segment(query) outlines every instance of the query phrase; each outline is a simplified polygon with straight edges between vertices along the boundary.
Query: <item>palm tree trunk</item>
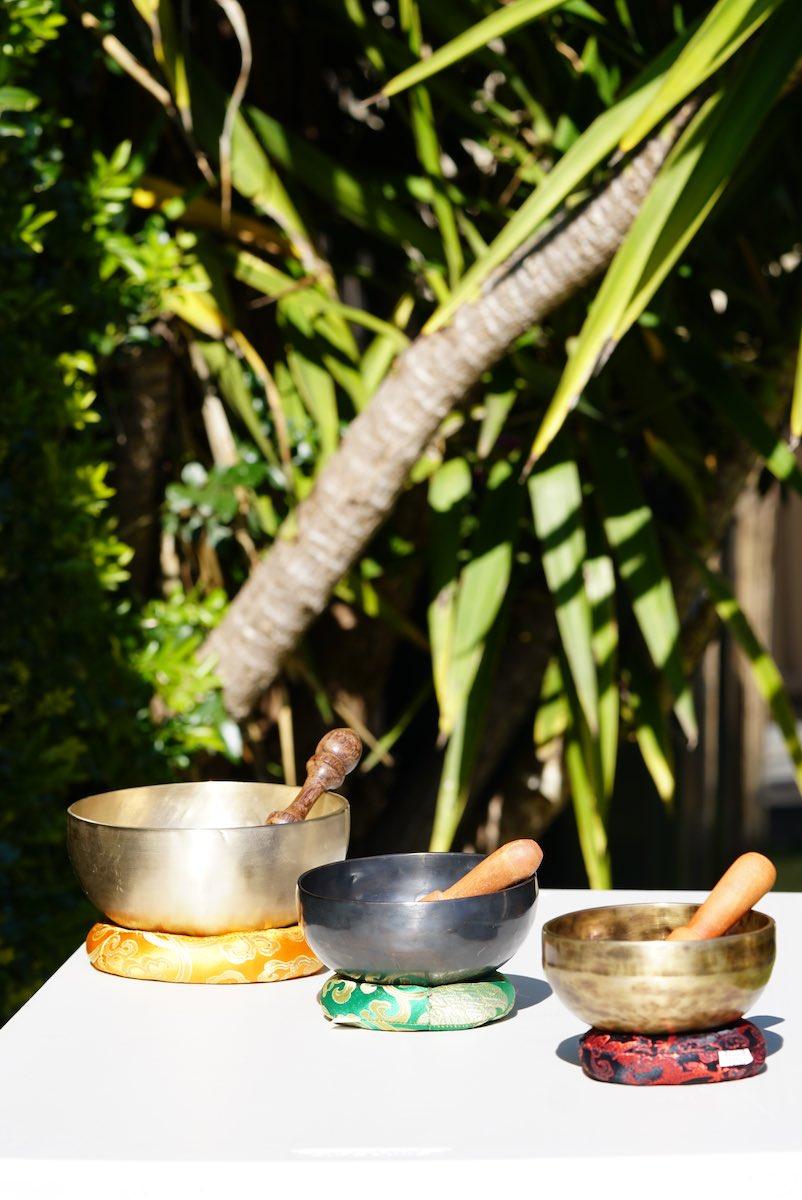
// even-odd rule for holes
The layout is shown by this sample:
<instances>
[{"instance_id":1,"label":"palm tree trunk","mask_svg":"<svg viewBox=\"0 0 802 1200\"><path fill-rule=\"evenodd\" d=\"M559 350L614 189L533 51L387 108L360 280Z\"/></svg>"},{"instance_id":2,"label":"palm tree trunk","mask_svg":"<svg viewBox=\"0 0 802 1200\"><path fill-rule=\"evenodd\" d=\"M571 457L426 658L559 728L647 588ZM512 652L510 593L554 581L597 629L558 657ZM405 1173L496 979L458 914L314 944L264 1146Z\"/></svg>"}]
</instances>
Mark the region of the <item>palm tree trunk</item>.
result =
<instances>
[{"instance_id":1,"label":"palm tree trunk","mask_svg":"<svg viewBox=\"0 0 802 1200\"><path fill-rule=\"evenodd\" d=\"M328 460L307 500L297 510L297 532L292 540L278 538L235 598L224 619L202 647L201 656L214 656L229 713L242 718L279 673L283 661L311 623L324 609L333 588L356 560L391 511L414 465L445 417L520 335L563 303L604 269L619 247L670 148L696 106L691 102L621 170L589 204L547 231L523 257L516 257L477 301L462 306L449 326L429 336L420 335L399 359L364 411L352 422L337 452Z\"/></svg>"}]
</instances>

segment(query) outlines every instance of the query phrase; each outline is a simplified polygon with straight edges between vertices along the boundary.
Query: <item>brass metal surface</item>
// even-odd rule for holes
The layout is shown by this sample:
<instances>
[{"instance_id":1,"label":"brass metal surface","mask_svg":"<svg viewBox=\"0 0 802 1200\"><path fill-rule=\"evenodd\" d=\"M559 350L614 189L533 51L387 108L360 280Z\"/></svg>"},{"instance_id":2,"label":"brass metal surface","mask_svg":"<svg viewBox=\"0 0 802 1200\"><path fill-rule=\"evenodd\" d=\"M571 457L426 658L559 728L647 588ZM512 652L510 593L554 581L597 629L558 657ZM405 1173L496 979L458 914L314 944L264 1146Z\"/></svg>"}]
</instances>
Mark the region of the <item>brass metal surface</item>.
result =
<instances>
[{"instance_id":1,"label":"brass metal surface","mask_svg":"<svg viewBox=\"0 0 802 1200\"><path fill-rule=\"evenodd\" d=\"M291 803L298 788L258 783L217 781L162 785L104 793L77 801L68 810L68 850L79 881L92 903L113 922L134 929L204 935L287 926L296 923L295 887L299 874L321 864L343 859L349 842L349 810L347 800L334 793L324 793L303 823L266 826L266 815Z\"/></svg>"},{"instance_id":2,"label":"brass metal surface","mask_svg":"<svg viewBox=\"0 0 802 1200\"><path fill-rule=\"evenodd\" d=\"M686 924L698 905L657 903L600 907L567 914L547 922L543 929L543 962L545 975L557 995L569 1009L588 1024L604 1030L655 1034L712 1028L738 1019L753 1005L770 977L775 957L775 923L769 916L756 911L749 912L727 935L703 941L665 941L670 930Z\"/></svg>"}]
</instances>

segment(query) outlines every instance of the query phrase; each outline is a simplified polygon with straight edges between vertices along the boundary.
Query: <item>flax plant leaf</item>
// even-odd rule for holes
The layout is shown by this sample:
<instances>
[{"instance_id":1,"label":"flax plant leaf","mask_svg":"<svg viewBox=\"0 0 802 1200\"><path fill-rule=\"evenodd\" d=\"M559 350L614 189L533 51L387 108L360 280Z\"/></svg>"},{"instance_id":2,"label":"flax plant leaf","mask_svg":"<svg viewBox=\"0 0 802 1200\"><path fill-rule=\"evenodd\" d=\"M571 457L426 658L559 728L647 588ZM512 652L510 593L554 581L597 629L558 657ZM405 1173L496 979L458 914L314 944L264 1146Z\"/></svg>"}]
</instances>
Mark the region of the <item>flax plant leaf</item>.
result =
<instances>
[{"instance_id":1,"label":"flax plant leaf","mask_svg":"<svg viewBox=\"0 0 802 1200\"><path fill-rule=\"evenodd\" d=\"M597 678L593 647L593 621L583 573L587 549L582 507L582 488L578 470L568 439L560 439L529 478L528 486L536 532L541 544L544 573L554 602L557 622L564 651L588 727L595 736L599 727Z\"/></svg>"},{"instance_id":2,"label":"flax plant leaf","mask_svg":"<svg viewBox=\"0 0 802 1200\"><path fill-rule=\"evenodd\" d=\"M690 744L695 745L698 733L691 691L683 673L680 650L680 624L672 587L664 562L656 530L654 516L643 496L638 479L624 444L599 426L588 441L588 452L592 465L596 495L599 503L605 532L623 582L629 593L635 617L653 662L664 677L674 699L676 714Z\"/></svg>"}]
</instances>

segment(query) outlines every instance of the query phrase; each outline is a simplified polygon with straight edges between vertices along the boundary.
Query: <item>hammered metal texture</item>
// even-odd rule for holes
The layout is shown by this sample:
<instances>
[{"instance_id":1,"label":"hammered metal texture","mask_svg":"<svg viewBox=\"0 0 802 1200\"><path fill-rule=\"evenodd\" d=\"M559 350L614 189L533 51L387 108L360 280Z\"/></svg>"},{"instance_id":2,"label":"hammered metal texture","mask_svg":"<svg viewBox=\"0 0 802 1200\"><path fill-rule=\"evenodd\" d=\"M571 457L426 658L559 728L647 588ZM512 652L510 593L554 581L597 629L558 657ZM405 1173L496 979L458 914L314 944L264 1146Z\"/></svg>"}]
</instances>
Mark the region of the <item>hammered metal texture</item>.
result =
<instances>
[{"instance_id":1,"label":"hammered metal texture","mask_svg":"<svg viewBox=\"0 0 802 1200\"><path fill-rule=\"evenodd\" d=\"M564 1004L582 1020L599 1029L625 1032L664 1033L715 1028L737 1020L753 1005L769 979L775 958L775 924L770 917L752 910L725 936L700 942L665 942L666 933L687 922L698 906L677 903L625 905L581 910L549 921L543 928L543 964L547 980Z\"/></svg>"}]
</instances>

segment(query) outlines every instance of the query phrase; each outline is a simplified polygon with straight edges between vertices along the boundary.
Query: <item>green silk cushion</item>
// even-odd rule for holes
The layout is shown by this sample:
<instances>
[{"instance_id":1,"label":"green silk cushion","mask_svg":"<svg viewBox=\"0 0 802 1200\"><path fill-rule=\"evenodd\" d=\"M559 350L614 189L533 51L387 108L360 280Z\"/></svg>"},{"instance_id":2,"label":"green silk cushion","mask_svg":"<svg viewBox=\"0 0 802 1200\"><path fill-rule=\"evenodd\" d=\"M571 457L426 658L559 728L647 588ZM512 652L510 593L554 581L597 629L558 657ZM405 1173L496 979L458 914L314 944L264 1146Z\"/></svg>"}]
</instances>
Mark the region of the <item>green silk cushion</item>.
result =
<instances>
[{"instance_id":1,"label":"green silk cushion","mask_svg":"<svg viewBox=\"0 0 802 1200\"><path fill-rule=\"evenodd\" d=\"M328 979L318 995L318 1001L326 1017L336 1023L371 1029L399 1031L437 1031L470 1029L498 1020L509 1014L515 1004L515 989L503 974L493 973L480 980L429 987L416 985L400 986L358 982L335 975Z\"/></svg>"}]
</instances>

